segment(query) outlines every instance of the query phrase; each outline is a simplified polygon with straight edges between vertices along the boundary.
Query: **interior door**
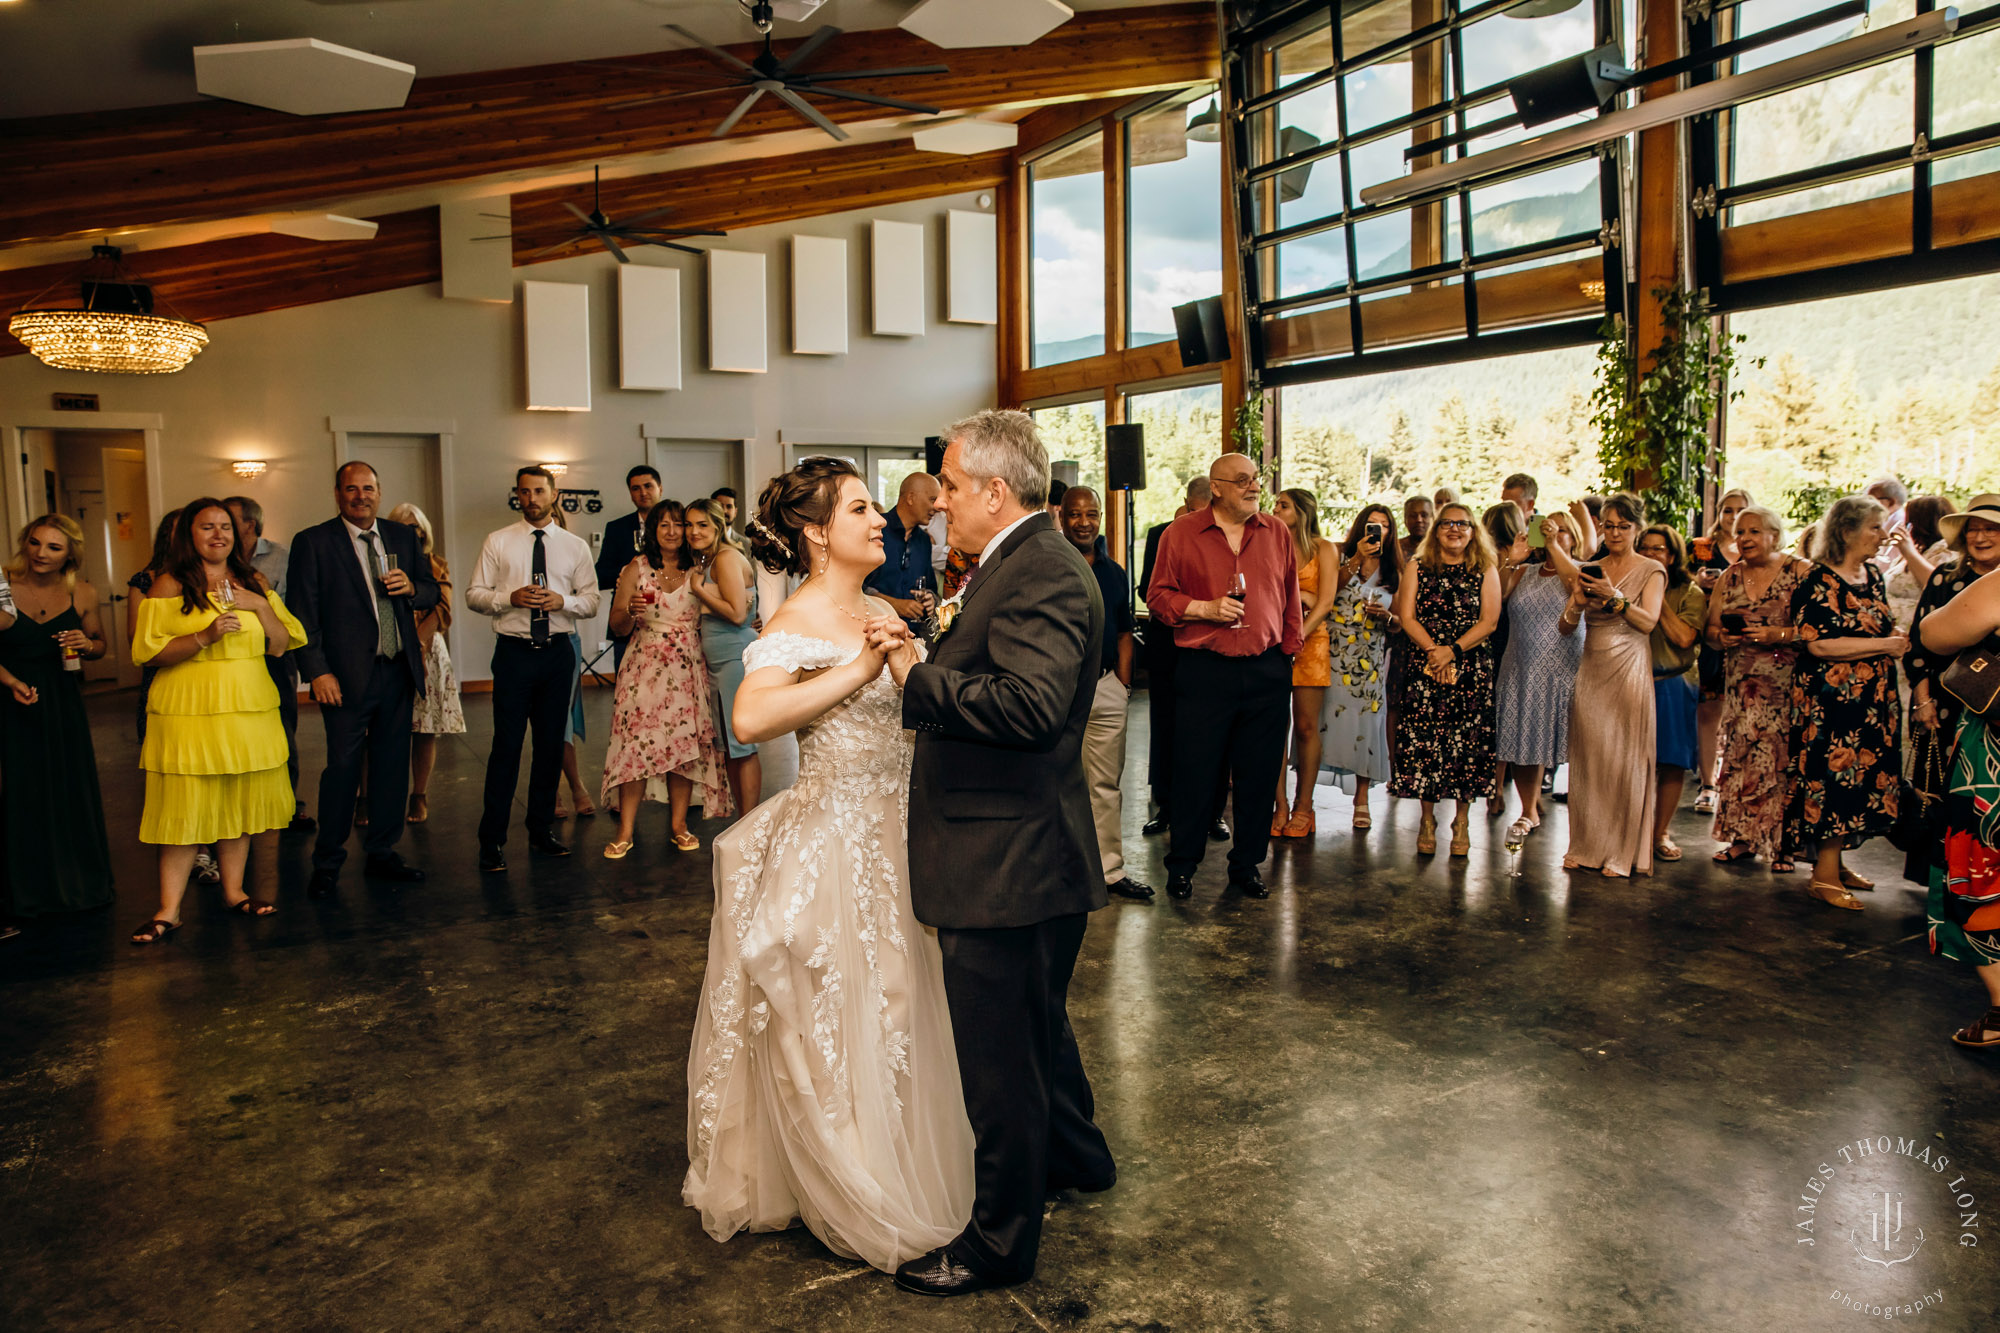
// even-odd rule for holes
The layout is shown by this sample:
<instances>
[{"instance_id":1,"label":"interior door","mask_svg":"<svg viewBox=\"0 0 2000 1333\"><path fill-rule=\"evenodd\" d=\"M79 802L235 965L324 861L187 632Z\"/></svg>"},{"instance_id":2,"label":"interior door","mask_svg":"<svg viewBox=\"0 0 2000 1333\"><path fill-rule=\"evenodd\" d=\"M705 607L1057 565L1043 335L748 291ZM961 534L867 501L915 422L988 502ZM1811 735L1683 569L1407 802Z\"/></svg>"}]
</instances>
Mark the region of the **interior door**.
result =
<instances>
[{"instance_id":1,"label":"interior door","mask_svg":"<svg viewBox=\"0 0 2000 1333\"><path fill-rule=\"evenodd\" d=\"M648 462L661 473L663 495L684 505L692 500L708 498L715 490L725 487L737 489L740 497L743 488L736 467L737 444L729 441L689 441L656 439L648 441ZM614 499L607 506L607 513L618 508Z\"/></svg>"},{"instance_id":2,"label":"interior door","mask_svg":"<svg viewBox=\"0 0 2000 1333\"><path fill-rule=\"evenodd\" d=\"M104 446L100 457L103 482L104 528L101 540L94 529L85 528L92 548L104 551L105 572L101 582L93 564L92 579L105 594L105 626L114 650L116 679L121 686L138 686L142 670L131 662L126 630L126 577L145 567L151 558L155 519L151 513L144 448Z\"/></svg>"},{"instance_id":3,"label":"interior door","mask_svg":"<svg viewBox=\"0 0 2000 1333\"><path fill-rule=\"evenodd\" d=\"M349 434L349 459L369 463L377 473L381 495L379 515L386 518L394 507L407 502L422 510L432 525L438 550L447 549L448 535L442 528L441 480L437 442L435 435Z\"/></svg>"}]
</instances>

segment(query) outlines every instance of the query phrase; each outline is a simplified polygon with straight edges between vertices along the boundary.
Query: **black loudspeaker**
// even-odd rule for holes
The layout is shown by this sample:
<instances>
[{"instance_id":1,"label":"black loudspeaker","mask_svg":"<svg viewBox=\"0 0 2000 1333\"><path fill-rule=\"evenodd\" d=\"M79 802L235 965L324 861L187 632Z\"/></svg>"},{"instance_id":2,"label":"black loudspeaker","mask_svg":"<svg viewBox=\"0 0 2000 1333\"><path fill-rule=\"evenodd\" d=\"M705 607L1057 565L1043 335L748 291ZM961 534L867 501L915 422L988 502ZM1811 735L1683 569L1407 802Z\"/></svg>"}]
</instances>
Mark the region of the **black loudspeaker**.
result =
<instances>
[{"instance_id":1,"label":"black loudspeaker","mask_svg":"<svg viewBox=\"0 0 2000 1333\"><path fill-rule=\"evenodd\" d=\"M943 457L945 450L945 442L942 437L926 437L925 442L926 472L934 476L941 475Z\"/></svg>"},{"instance_id":2,"label":"black loudspeaker","mask_svg":"<svg viewBox=\"0 0 2000 1333\"><path fill-rule=\"evenodd\" d=\"M1192 367L1210 364L1228 359L1230 347L1221 296L1214 296L1173 308L1182 366Z\"/></svg>"},{"instance_id":3,"label":"black loudspeaker","mask_svg":"<svg viewBox=\"0 0 2000 1333\"><path fill-rule=\"evenodd\" d=\"M1296 202L1306 194L1314 163L1308 162L1281 172L1278 177L1278 198L1281 203ZM1297 127L1287 126L1279 132L1278 157L1289 157L1320 145L1321 141L1315 134Z\"/></svg>"},{"instance_id":4,"label":"black loudspeaker","mask_svg":"<svg viewBox=\"0 0 2000 1333\"><path fill-rule=\"evenodd\" d=\"M1106 489L1115 491L1121 489L1146 490L1146 478L1143 424L1106 426Z\"/></svg>"},{"instance_id":5,"label":"black loudspeaker","mask_svg":"<svg viewBox=\"0 0 2000 1333\"><path fill-rule=\"evenodd\" d=\"M1610 102L1625 85L1623 77L1632 73L1621 65L1622 52L1618 42L1607 43L1582 56L1572 56L1509 80L1508 90L1525 127L1534 127L1574 113L1596 109Z\"/></svg>"}]
</instances>

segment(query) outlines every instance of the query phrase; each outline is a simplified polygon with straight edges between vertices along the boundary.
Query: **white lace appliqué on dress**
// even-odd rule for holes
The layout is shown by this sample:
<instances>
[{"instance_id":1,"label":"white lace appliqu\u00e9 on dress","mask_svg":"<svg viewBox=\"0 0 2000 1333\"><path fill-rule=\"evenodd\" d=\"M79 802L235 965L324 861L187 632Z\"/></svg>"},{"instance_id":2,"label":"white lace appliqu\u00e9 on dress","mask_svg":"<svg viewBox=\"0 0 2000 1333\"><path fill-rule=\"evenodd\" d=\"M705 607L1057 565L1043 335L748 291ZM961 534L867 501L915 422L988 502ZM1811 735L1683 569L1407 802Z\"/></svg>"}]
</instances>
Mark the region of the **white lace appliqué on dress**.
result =
<instances>
[{"instance_id":1,"label":"white lace appliqu\u00e9 on dress","mask_svg":"<svg viewBox=\"0 0 2000 1333\"><path fill-rule=\"evenodd\" d=\"M718 1241L743 1230L774 1230L803 1220L829 1248L887 1271L955 1237L969 1217L973 1193L971 1132L965 1116L935 936L908 916L907 817L912 737L901 728L901 694L886 671L799 732L800 776L793 788L762 804L714 842L716 899L707 969L689 1062L689 1171L683 1195ZM745 650L745 673L769 667L808 672L843 665L853 654L820 639L774 632Z\"/></svg>"}]
</instances>

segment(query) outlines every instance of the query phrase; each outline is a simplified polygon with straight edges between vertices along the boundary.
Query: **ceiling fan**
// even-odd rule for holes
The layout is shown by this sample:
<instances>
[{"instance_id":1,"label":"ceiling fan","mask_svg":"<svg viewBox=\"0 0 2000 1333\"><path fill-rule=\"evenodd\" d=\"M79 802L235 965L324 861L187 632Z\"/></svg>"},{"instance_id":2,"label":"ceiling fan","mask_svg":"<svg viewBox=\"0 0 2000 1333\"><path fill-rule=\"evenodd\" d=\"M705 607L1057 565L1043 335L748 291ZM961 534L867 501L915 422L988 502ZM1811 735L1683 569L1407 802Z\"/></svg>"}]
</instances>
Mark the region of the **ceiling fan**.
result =
<instances>
[{"instance_id":1,"label":"ceiling fan","mask_svg":"<svg viewBox=\"0 0 2000 1333\"><path fill-rule=\"evenodd\" d=\"M764 39L764 50L747 63L675 23L663 26L707 53L723 70L707 74L609 65L656 78L708 80L707 85L621 103L621 107L705 95L734 87L746 90L743 97L710 135L724 138L766 93L775 96L806 120L841 142L850 136L804 98L809 94L934 115L941 111L938 107L829 85L837 81L889 78L949 73L943 65L805 73L800 68L843 30L830 25L820 27L780 60L772 50L773 5L766 0L740 4Z\"/></svg>"},{"instance_id":2,"label":"ceiling fan","mask_svg":"<svg viewBox=\"0 0 2000 1333\"><path fill-rule=\"evenodd\" d=\"M596 240L622 265L631 261L619 241L635 246L656 245L694 255L706 253L695 247L679 244L669 237L723 237L726 232L651 228L638 225L673 211L670 207L653 208L614 223L601 208L601 168L593 166L593 209L587 214L567 200L561 204L582 222L583 226L561 241L533 252L528 258L536 259L576 245L581 241ZM475 240L511 240L512 236L487 236ZM503 215L484 214L490 218Z\"/></svg>"}]
</instances>

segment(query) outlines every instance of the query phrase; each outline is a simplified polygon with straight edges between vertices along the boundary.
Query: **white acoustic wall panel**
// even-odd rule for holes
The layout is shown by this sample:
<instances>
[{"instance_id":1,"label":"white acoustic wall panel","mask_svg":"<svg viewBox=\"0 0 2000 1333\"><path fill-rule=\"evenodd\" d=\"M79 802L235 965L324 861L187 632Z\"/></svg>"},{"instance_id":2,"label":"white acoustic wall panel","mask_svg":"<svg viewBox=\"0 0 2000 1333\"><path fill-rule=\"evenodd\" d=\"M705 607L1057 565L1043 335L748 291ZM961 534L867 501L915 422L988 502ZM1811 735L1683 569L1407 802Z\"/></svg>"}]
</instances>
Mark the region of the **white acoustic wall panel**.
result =
<instances>
[{"instance_id":1,"label":"white acoustic wall panel","mask_svg":"<svg viewBox=\"0 0 2000 1333\"><path fill-rule=\"evenodd\" d=\"M727 372L760 373L767 371L766 262L764 254L711 249L707 251L709 271L709 349L711 370Z\"/></svg>"},{"instance_id":2,"label":"white acoustic wall panel","mask_svg":"<svg viewBox=\"0 0 2000 1333\"><path fill-rule=\"evenodd\" d=\"M682 386L680 274L677 268L648 266L636 262L618 266L620 388L628 390L679 390Z\"/></svg>"},{"instance_id":3,"label":"white acoustic wall panel","mask_svg":"<svg viewBox=\"0 0 2000 1333\"><path fill-rule=\"evenodd\" d=\"M997 324L998 302L997 231L995 214L951 209L947 215L947 322Z\"/></svg>"},{"instance_id":4,"label":"white acoustic wall panel","mask_svg":"<svg viewBox=\"0 0 2000 1333\"><path fill-rule=\"evenodd\" d=\"M922 336L926 333L925 230L923 224L874 220L871 232L872 333L879 336Z\"/></svg>"},{"instance_id":5,"label":"white acoustic wall panel","mask_svg":"<svg viewBox=\"0 0 2000 1333\"><path fill-rule=\"evenodd\" d=\"M793 353L798 354L840 355L848 352L848 288L847 243L844 239L798 235L792 238L792 297Z\"/></svg>"},{"instance_id":6,"label":"white acoustic wall panel","mask_svg":"<svg viewBox=\"0 0 2000 1333\"><path fill-rule=\"evenodd\" d=\"M587 286L524 280L522 301L526 348L528 410L553 411L589 411L591 407L588 290Z\"/></svg>"},{"instance_id":7,"label":"white acoustic wall panel","mask_svg":"<svg viewBox=\"0 0 2000 1333\"><path fill-rule=\"evenodd\" d=\"M511 197L502 195L488 198L447 201L440 205L440 233L442 268L442 294L446 299L506 303L514 301L512 246Z\"/></svg>"}]
</instances>

